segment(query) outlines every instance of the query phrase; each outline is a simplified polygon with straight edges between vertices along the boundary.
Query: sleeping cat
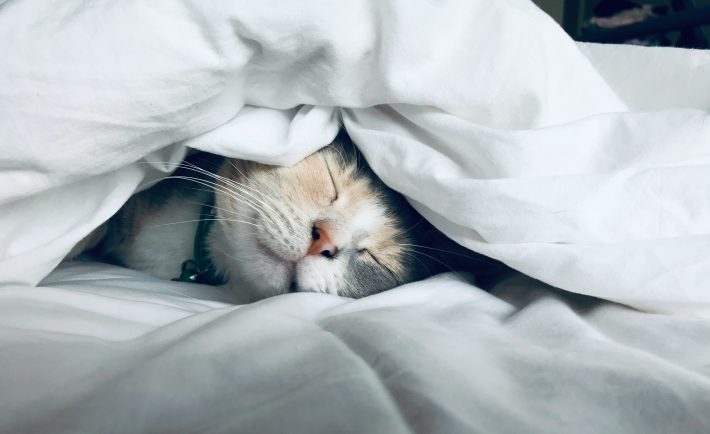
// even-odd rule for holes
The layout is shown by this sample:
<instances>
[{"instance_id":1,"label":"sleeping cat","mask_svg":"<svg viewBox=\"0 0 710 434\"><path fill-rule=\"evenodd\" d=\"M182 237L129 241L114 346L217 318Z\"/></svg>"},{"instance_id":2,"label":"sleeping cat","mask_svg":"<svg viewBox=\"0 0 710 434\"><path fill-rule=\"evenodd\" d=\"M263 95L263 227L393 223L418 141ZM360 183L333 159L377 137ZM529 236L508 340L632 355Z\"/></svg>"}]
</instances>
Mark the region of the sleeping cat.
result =
<instances>
[{"instance_id":1,"label":"sleeping cat","mask_svg":"<svg viewBox=\"0 0 710 434\"><path fill-rule=\"evenodd\" d=\"M181 280L227 286L237 292L244 301L252 301L288 292L305 291L361 297L429 276L451 267L472 269L495 264L460 247L446 238L414 211L404 198L377 178L347 136L342 132L331 144L291 167L277 167L249 161L229 159L203 153L188 159L173 175L155 186L133 196L119 212L78 246L74 251L90 249L99 258L168 279L181 275Z\"/></svg>"}]
</instances>

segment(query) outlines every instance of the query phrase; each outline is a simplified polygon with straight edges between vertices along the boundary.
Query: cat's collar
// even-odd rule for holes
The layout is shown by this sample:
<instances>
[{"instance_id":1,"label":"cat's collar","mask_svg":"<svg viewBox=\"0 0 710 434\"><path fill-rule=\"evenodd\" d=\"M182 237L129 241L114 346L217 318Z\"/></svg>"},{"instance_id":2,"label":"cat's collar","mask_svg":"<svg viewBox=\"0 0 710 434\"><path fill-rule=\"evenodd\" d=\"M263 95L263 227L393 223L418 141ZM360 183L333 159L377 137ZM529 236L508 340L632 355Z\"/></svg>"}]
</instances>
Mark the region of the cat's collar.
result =
<instances>
[{"instance_id":1,"label":"cat's collar","mask_svg":"<svg viewBox=\"0 0 710 434\"><path fill-rule=\"evenodd\" d=\"M207 248L206 243L209 232L216 218L214 211L213 201L209 201L203 205L200 210L198 226L197 227L193 244L193 259L188 259L182 263L180 276L173 280L191 283L195 283L206 284L216 286L226 283L225 279L216 271L214 263L211 260Z\"/></svg>"}]
</instances>

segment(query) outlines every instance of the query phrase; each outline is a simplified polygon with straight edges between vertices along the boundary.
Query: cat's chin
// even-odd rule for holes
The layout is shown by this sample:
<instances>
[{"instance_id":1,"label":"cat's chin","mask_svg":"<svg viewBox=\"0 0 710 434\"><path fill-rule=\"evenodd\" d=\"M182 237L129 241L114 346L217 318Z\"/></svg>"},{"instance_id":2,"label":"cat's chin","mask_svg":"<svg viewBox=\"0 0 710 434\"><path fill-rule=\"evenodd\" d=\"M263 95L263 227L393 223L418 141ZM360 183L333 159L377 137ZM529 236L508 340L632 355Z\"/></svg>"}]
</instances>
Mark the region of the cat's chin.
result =
<instances>
[{"instance_id":1,"label":"cat's chin","mask_svg":"<svg viewBox=\"0 0 710 434\"><path fill-rule=\"evenodd\" d=\"M224 275L228 277L228 281L225 286L234 292L238 299L243 302L251 302L277 295L287 293L293 282L295 267L293 263L280 259L264 249L259 248L258 244L248 239L231 241L237 244L241 244L241 248L237 249L230 247L226 237L220 238L216 237L210 240L211 256L217 269ZM233 253L229 255L224 254L228 251Z\"/></svg>"}]
</instances>

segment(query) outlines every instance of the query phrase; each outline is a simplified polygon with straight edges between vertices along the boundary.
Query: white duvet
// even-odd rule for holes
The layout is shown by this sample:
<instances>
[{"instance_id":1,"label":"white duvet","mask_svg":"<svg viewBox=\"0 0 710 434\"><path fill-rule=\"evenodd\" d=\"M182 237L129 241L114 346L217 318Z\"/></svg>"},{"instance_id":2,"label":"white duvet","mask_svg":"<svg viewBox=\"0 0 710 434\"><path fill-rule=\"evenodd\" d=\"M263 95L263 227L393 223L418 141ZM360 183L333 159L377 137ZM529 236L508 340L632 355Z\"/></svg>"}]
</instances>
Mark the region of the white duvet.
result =
<instances>
[{"instance_id":1,"label":"white duvet","mask_svg":"<svg viewBox=\"0 0 710 434\"><path fill-rule=\"evenodd\" d=\"M0 3L0 406L0 431L95 432L175 431L332 432L571 432L705 432L710 423L710 238L710 54L706 51L574 44L553 21L527 1L168 1L8 0ZM190 147L277 164L290 164L330 141L342 122L382 180L405 194L424 215L455 240L546 283L515 276L489 294L447 275L358 301L311 294L288 295L250 306L232 306L220 291L168 282L97 264L70 264L51 272L74 244L117 210L141 183L165 173ZM633 308L575 297L571 292L614 301Z\"/></svg>"}]
</instances>

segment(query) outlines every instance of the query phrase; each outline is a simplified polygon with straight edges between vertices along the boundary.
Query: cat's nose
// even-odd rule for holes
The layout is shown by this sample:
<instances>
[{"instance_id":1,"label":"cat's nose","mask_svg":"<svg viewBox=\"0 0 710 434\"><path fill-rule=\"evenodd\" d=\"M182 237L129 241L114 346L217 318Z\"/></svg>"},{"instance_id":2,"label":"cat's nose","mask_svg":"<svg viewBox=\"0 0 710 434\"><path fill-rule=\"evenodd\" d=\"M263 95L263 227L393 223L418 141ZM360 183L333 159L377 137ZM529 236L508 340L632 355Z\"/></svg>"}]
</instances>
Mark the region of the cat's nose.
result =
<instances>
[{"instance_id":1,"label":"cat's nose","mask_svg":"<svg viewBox=\"0 0 710 434\"><path fill-rule=\"evenodd\" d=\"M307 253L307 255L312 256L320 255L330 259L337 254L338 250L337 246L332 242L331 226L324 222L318 222L313 225L312 232L312 241Z\"/></svg>"}]
</instances>

